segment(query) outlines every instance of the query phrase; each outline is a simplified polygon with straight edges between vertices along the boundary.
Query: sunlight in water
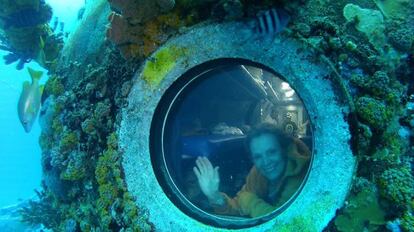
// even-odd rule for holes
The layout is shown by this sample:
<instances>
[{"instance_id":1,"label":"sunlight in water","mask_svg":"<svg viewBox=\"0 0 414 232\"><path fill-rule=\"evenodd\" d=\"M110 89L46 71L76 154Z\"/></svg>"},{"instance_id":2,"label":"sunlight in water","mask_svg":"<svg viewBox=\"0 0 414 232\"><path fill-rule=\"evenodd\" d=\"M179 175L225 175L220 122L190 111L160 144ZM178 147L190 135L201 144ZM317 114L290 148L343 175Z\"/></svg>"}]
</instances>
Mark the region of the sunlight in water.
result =
<instances>
[{"instance_id":1,"label":"sunlight in water","mask_svg":"<svg viewBox=\"0 0 414 232\"><path fill-rule=\"evenodd\" d=\"M36 63L33 62L26 64L24 69L20 70L16 70L16 62L6 66L1 58L0 65L0 145L0 181L3 191L0 192L0 207L17 203L21 200L27 199L35 195L34 189L39 188L41 180L41 151L38 142L41 130L37 119L30 133L25 132L18 118L17 111L18 100L22 90L22 85L24 81L32 82L26 67L30 67L36 70L41 70L45 72L39 83L44 84L48 80L47 71L42 68ZM54 15L51 21L52 24L56 16L59 22L65 23L64 32L72 32L78 21L78 11L83 7L85 0L79 0L65 1L59 0L49 0L48 2L53 9ZM8 52L0 50L0 57L5 56Z\"/></svg>"}]
</instances>

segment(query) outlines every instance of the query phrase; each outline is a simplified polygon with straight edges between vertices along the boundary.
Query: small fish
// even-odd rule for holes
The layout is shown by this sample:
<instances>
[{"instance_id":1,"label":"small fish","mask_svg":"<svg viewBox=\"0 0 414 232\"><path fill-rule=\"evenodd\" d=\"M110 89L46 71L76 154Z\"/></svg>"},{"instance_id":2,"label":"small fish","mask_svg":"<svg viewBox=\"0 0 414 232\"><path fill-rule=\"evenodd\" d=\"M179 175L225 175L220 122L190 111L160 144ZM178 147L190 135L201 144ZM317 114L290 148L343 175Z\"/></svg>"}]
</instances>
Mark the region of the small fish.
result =
<instances>
[{"instance_id":1,"label":"small fish","mask_svg":"<svg viewBox=\"0 0 414 232\"><path fill-rule=\"evenodd\" d=\"M255 23L254 28L256 33L258 33L262 35L272 35L276 33L280 32L285 28L289 21L290 17L286 11L281 9L276 9L274 8L272 9L260 12L256 15Z\"/></svg>"},{"instance_id":2,"label":"small fish","mask_svg":"<svg viewBox=\"0 0 414 232\"><path fill-rule=\"evenodd\" d=\"M28 70L32 80L31 84L26 80L23 84L23 89L19 99L18 106L18 115L21 122L25 130L28 134L30 132L34 122L36 118L40 108L41 96L44 87L39 85L39 81L43 74L43 71L36 71L28 67Z\"/></svg>"},{"instance_id":3,"label":"small fish","mask_svg":"<svg viewBox=\"0 0 414 232\"><path fill-rule=\"evenodd\" d=\"M46 56L44 50L45 47L45 43L41 35L39 38L39 52L38 50L37 56L35 60L43 67L45 67L46 61Z\"/></svg>"}]
</instances>

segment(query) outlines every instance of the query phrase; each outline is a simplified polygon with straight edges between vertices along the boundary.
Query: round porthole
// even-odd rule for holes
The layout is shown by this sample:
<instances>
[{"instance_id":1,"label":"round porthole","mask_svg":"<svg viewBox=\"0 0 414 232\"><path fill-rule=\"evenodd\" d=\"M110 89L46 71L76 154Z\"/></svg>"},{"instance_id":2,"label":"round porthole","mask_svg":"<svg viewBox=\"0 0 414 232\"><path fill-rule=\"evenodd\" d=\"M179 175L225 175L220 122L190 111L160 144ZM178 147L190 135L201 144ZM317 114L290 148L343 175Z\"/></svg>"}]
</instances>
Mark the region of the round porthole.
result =
<instances>
[{"instance_id":1,"label":"round porthole","mask_svg":"<svg viewBox=\"0 0 414 232\"><path fill-rule=\"evenodd\" d=\"M343 113L348 111L338 99L328 77L331 69L322 63L315 62L314 54L310 53L296 40L280 36L272 40L263 40L242 36L242 24L233 22L227 24L211 25L196 27L173 39L151 55L136 73L128 99L128 104L123 108L119 131L119 147L122 152L122 164L129 193L133 196L137 206L157 231L169 231L171 227L178 231L228 231L234 228L242 228L246 231L303 231L322 231L343 204L351 186L355 165L355 159L349 146L350 132ZM219 167L220 182L218 191L230 197L235 197L245 183L254 164L252 153L245 148L254 127L268 121L293 138L282 143L283 147L287 147L295 141L307 147L311 155L303 165L296 165L303 175L283 200L271 202L272 207L264 213L258 212L253 217L245 211L237 215L217 212L200 188L193 168L199 166L196 161L198 157L206 157L212 164L212 168ZM266 196L256 198L267 201ZM241 202L257 202L247 200Z\"/></svg>"},{"instance_id":2,"label":"round porthole","mask_svg":"<svg viewBox=\"0 0 414 232\"><path fill-rule=\"evenodd\" d=\"M170 200L186 214L206 224L229 228L240 228L258 225L275 217L285 210L300 193L306 181L312 161L313 134L309 116L300 96L283 77L264 65L241 59L220 59L201 64L187 71L166 90L155 111L150 130L150 155L157 179Z\"/></svg>"}]
</instances>

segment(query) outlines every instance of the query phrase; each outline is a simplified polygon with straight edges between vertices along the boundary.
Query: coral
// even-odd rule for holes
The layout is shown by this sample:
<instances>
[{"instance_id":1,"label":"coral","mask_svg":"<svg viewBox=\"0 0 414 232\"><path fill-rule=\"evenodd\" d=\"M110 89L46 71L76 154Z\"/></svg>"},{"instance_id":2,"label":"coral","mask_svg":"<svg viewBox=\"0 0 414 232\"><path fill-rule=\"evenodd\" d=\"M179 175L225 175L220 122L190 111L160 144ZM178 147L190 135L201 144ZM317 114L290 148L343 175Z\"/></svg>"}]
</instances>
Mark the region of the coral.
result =
<instances>
[{"instance_id":1,"label":"coral","mask_svg":"<svg viewBox=\"0 0 414 232\"><path fill-rule=\"evenodd\" d=\"M130 0L122 0L114 1L110 0L111 7L117 12L111 12L108 18L110 25L106 32L107 39L113 42L120 50L124 58L140 57L139 58L148 56L152 52L160 45L166 41L170 34L177 30L178 14L174 13L158 16L162 13L169 11L174 6L175 2L171 0L146 1L142 0L138 1Z\"/></svg>"},{"instance_id":2,"label":"coral","mask_svg":"<svg viewBox=\"0 0 414 232\"><path fill-rule=\"evenodd\" d=\"M86 157L87 156L85 152L72 151L69 155L66 168L61 172L60 177L63 180L75 181L84 178L86 174L85 166L86 160L85 161Z\"/></svg>"},{"instance_id":3,"label":"coral","mask_svg":"<svg viewBox=\"0 0 414 232\"><path fill-rule=\"evenodd\" d=\"M387 36L390 43L397 49L403 52L408 52L413 48L414 42L414 29L411 25L412 21L401 23L402 22L397 22L391 21L387 26Z\"/></svg>"},{"instance_id":4,"label":"coral","mask_svg":"<svg viewBox=\"0 0 414 232\"><path fill-rule=\"evenodd\" d=\"M343 14L347 21L351 21L356 20L356 29L365 34L372 45L380 52L385 44L385 38L384 33L385 29L383 16L380 11L369 9L364 9L356 5L352 4L347 4L343 10Z\"/></svg>"},{"instance_id":5,"label":"coral","mask_svg":"<svg viewBox=\"0 0 414 232\"><path fill-rule=\"evenodd\" d=\"M121 44L129 42L132 39L128 39L134 35L128 35L133 31L137 31L139 34L141 27L137 26L137 29L133 28L129 28L131 27L121 14L118 14L114 12L112 12L108 17L109 22L111 26L107 31L106 34L107 39L111 41L116 44Z\"/></svg>"},{"instance_id":6,"label":"coral","mask_svg":"<svg viewBox=\"0 0 414 232\"><path fill-rule=\"evenodd\" d=\"M42 164L45 183L44 192L54 197L41 199L41 204L49 204L59 211L56 218L51 218L47 215L30 215L36 211L27 212L29 217L37 217L38 221L54 231L76 230L81 231L151 231L151 226L146 220L148 215L140 211L128 193L122 174L121 161L121 153L118 149L117 135L113 133L117 114L122 106L121 102L126 102L124 83L130 82L135 71L131 62L126 62L116 52L110 53L105 52L103 60L99 60L99 66L74 64L60 70L59 77L52 73L53 78L48 85L49 92L44 105L50 112L43 115L44 123L49 125L49 130L41 136L42 150ZM66 92L62 87L71 87ZM47 223L53 220L57 223Z\"/></svg>"},{"instance_id":7,"label":"coral","mask_svg":"<svg viewBox=\"0 0 414 232\"><path fill-rule=\"evenodd\" d=\"M355 75L351 77L351 82L361 88L364 92L369 93L373 96L381 97L391 103L395 103L399 104L399 101L402 96L401 96L404 92L404 88L399 82L395 80L390 78L385 72L381 71L377 71L370 77L365 76L361 75Z\"/></svg>"},{"instance_id":8,"label":"coral","mask_svg":"<svg viewBox=\"0 0 414 232\"><path fill-rule=\"evenodd\" d=\"M355 195L351 195L348 199L348 204L346 204L341 213L337 216L335 220L335 224L338 230L341 231L357 232L362 231L374 231L381 225L385 224L385 213L380 207L378 203L378 198L376 192L371 189L365 189Z\"/></svg>"},{"instance_id":9,"label":"coral","mask_svg":"<svg viewBox=\"0 0 414 232\"><path fill-rule=\"evenodd\" d=\"M413 214L407 211L406 211L401 219L401 226L404 232L414 232L414 218Z\"/></svg>"},{"instance_id":10,"label":"coral","mask_svg":"<svg viewBox=\"0 0 414 232\"><path fill-rule=\"evenodd\" d=\"M109 116L109 115L111 111L111 105L109 101L107 100L103 102L98 102L96 105L94 112L94 117L98 119L103 118Z\"/></svg>"},{"instance_id":11,"label":"coral","mask_svg":"<svg viewBox=\"0 0 414 232\"><path fill-rule=\"evenodd\" d=\"M121 52L124 58L135 58L126 61L110 46L102 46L98 56L91 55L87 52L83 53L87 62L74 62L59 68L58 76L54 72L45 90L55 99L48 104L51 117L44 122L52 129L41 135L42 153L42 164L47 187L44 192L53 197L41 199L39 203L52 208L43 210L53 212L42 215L40 210L31 211L26 214L55 231L75 230L86 231L151 231L152 227L147 221L148 215L137 206L127 189L122 171L122 151L119 150L115 131L120 122L120 109L128 103L127 96L134 82L132 78L140 59L147 57L156 51L144 66L143 77L150 88L157 87L186 52L185 48L159 47L181 28L210 17L211 7L216 6L225 21L242 13L246 16L253 16L257 10L274 5L275 1L239 1L244 5L241 13L237 0L222 0L217 4L209 0L197 1L179 0L175 9L167 14L171 1L166 0L165 8L159 7L161 1L153 1L151 11L137 5L146 3L142 0L116 0L110 2L115 13L111 14L107 37ZM405 93L395 78L411 80L409 73L399 68L405 61L392 52L385 52L389 46L385 43L382 53L374 50L368 40L360 39L360 33L355 30L345 30L353 25L361 26L365 23L360 20L344 24L344 18L339 14L346 3L339 1L327 1L311 0L293 11L292 24L297 26L296 30L320 48L317 54L328 58L347 82L354 73L355 96L360 120L360 143L367 152L358 153L360 162L358 173L366 174L364 178L358 178L347 205L342 211L342 219L346 216L359 217L356 211L360 198L368 198L375 187L367 180L371 178L383 179L385 190L398 182L392 178L382 176L384 170L396 169L396 164L405 159L404 147L394 129L390 130L390 122L398 121L398 106L402 101ZM276 222L282 226L280 231L315 231L313 221L327 205L337 202L322 193L319 201L305 209L303 214L290 221ZM390 27L386 19L388 40L399 49L406 49L413 45L408 26ZM404 216L397 215L403 223L413 221L409 209ZM368 228L372 228L375 220L364 215ZM359 5L364 8L375 7L373 2ZM292 10L293 1L282 1ZM390 204L384 206L383 211L392 208ZM407 193L399 190L396 197ZM232 5L227 3L235 3L236 9L230 9ZM91 18L100 18L96 13ZM99 6L106 9L106 3ZM49 39L42 37L47 44ZM321 12L321 3L325 4Z\"/></svg>"},{"instance_id":12,"label":"coral","mask_svg":"<svg viewBox=\"0 0 414 232\"><path fill-rule=\"evenodd\" d=\"M243 5L240 0L221 0L213 7L212 12L212 17L213 17L219 20L226 20L228 21L233 20L240 19L242 18L244 13L243 10Z\"/></svg>"},{"instance_id":13,"label":"coral","mask_svg":"<svg viewBox=\"0 0 414 232\"><path fill-rule=\"evenodd\" d=\"M152 60L148 60L144 68L143 73L143 79L151 86L156 87L173 67L175 66L177 60L180 56L184 55L186 51L184 48L172 47L165 47L158 51L157 52Z\"/></svg>"},{"instance_id":14,"label":"coral","mask_svg":"<svg viewBox=\"0 0 414 232\"><path fill-rule=\"evenodd\" d=\"M38 201L30 200L28 206L22 208L19 212L22 221L30 225L37 225L42 224L49 228L56 227L59 225L61 218L61 211L57 208L55 204L52 203L56 201L53 195L43 191L41 192L35 191L39 199ZM46 218L48 220L43 220Z\"/></svg>"},{"instance_id":15,"label":"coral","mask_svg":"<svg viewBox=\"0 0 414 232\"><path fill-rule=\"evenodd\" d=\"M95 124L96 124L95 120L87 118L88 119L84 119L86 120L82 122L81 127L83 132L89 135L93 135L96 134L96 128Z\"/></svg>"},{"instance_id":16,"label":"coral","mask_svg":"<svg viewBox=\"0 0 414 232\"><path fill-rule=\"evenodd\" d=\"M371 129L366 125L362 123L358 123L358 149L359 155L365 154L369 150L371 142L371 139L373 135Z\"/></svg>"},{"instance_id":17,"label":"coral","mask_svg":"<svg viewBox=\"0 0 414 232\"><path fill-rule=\"evenodd\" d=\"M393 114L391 110L387 108L384 102L377 100L373 98L364 96L357 99L356 103L355 103L358 116L370 126L377 130L384 130L388 122L390 121Z\"/></svg>"},{"instance_id":18,"label":"coral","mask_svg":"<svg viewBox=\"0 0 414 232\"><path fill-rule=\"evenodd\" d=\"M62 82L61 77L57 76L50 76L48 80L45 85L44 92L44 94L53 95L58 96L63 94L65 90Z\"/></svg>"},{"instance_id":19,"label":"coral","mask_svg":"<svg viewBox=\"0 0 414 232\"><path fill-rule=\"evenodd\" d=\"M173 12L155 17L151 20L138 24L132 24L122 15L112 12L108 18L111 26L107 30L106 35L107 39L113 42L121 52L124 58L128 58L137 57L141 58L149 55L169 38L182 24L177 12Z\"/></svg>"},{"instance_id":20,"label":"coral","mask_svg":"<svg viewBox=\"0 0 414 232\"><path fill-rule=\"evenodd\" d=\"M61 141L60 140L59 150L61 153L65 153L69 152L74 149L78 146L79 140L77 134L73 131L64 131L63 134Z\"/></svg>"},{"instance_id":21,"label":"coral","mask_svg":"<svg viewBox=\"0 0 414 232\"><path fill-rule=\"evenodd\" d=\"M131 24L143 23L151 19L155 16L161 13L169 10L174 7L175 1L173 0L158 0L154 1L142 0L107 0L111 6L111 8L118 12L122 12L122 14Z\"/></svg>"},{"instance_id":22,"label":"coral","mask_svg":"<svg viewBox=\"0 0 414 232\"><path fill-rule=\"evenodd\" d=\"M0 12L0 25L3 33L0 48L10 52L8 55L4 56L5 63L8 64L18 61L16 68L20 70L23 68L25 63L34 60L46 69L55 69L57 58L63 46L63 40L61 36L55 35L48 24L52 16L52 8L43 1L10 1L2 0L0 5L5 6Z\"/></svg>"},{"instance_id":23,"label":"coral","mask_svg":"<svg viewBox=\"0 0 414 232\"><path fill-rule=\"evenodd\" d=\"M396 20L400 19L404 19L408 17L413 8L413 5L410 0L374 0L377 6L382 12L386 17Z\"/></svg>"},{"instance_id":24,"label":"coral","mask_svg":"<svg viewBox=\"0 0 414 232\"><path fill-rule=\"evenodd\" d=\"M411 201L414 196L414 186L413 177L411 173L410 165L403 165L395 168L390 168L382 173L378 178L378 184L380 188L381 195L388 200L393 203L397 207L403 209L407 208Z\"/></svg>"}]
</instances>

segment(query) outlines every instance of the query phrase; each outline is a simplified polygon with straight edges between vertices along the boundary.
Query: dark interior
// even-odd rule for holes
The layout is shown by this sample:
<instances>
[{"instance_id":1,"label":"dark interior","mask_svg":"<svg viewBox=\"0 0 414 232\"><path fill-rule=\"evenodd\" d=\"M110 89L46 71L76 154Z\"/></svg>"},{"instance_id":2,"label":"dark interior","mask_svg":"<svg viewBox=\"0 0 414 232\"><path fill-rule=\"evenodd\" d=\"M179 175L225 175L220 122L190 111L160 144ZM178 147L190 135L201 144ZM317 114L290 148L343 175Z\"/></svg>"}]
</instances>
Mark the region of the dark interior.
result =
<instances>
[{"instance_id":1,"label":"dark interior","mask_svg":"<svg viewBox=\"0 0 414 232\"><path fill-rule=\"evenodd\" d=\"M251 127L260 122L263 112L262 106L264 102L274 101L263 83L252 75L244 66L238 65L218 67L200 75L177 96L167 116L164 133L164 153L170 175L176 185L188 200L204 210L209 210L208 202L199 189L193 169L197 156L205 156L216 166L220 166L220 191L224 192L231 196L235 195L241 188L252 165L248 153L245 148L244 141L247 133ZM214 128L221 124L233 131L223 133L215 133ZM307 144L311 145L310 136L302 138Z\"/></svg>"}]
</instances>

